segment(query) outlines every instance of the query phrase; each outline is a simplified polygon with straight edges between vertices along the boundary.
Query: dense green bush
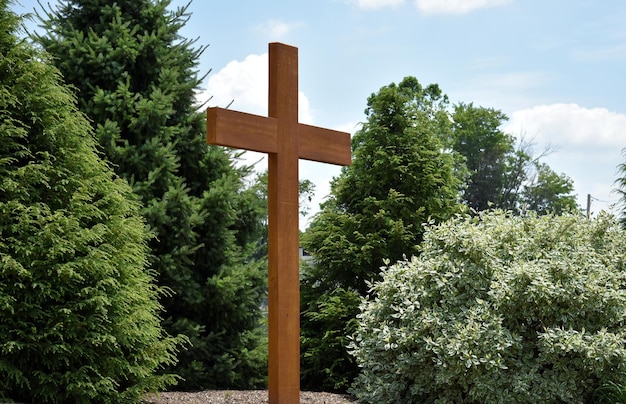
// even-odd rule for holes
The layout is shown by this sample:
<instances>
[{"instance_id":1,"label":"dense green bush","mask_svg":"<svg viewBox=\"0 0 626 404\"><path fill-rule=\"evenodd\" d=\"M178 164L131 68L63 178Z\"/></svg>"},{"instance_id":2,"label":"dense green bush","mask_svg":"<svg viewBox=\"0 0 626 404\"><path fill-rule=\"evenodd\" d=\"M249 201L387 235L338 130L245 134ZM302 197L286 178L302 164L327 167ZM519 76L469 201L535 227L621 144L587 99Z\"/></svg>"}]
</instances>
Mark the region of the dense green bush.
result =
<instances>
[{"instance_id":1,"label":"dense green bush","mask_svg":"<svg viewBox=\"0 0 626 404\"><path fill-rule=\"evenodd\" d=\"M385 268L382 281L372 287L370 297L362 302L359 328L350 346L362 370L354 386L354 393L364 402L376 403L471 402L477 403L518 402L588 402L597 388L606 383L619 382L625 361L626 275L624 270L626 235L613 218L604 215L589 221L578 215L537 217L534 213L519 218L497 210L471 217L460 217L430 229L426 232L421 255Z\"/></svg>"},{"instance_id":2,"label":"dense green bush","mask_svg":"<svg viewBox=\"0 0 626 404\"><path fill-rule=\"evenodd\" d=\"M355 373L348 370L356 368L356 361L346 351L350 336L355 332L358 323L356 318L361 297L357 292L341 288L337 288L311 302L307 309L303 311L303 315L306 320L308 326L301 329L301 349L303 353L301 361L301 377L304 382L304 388L328 391L345 391L352 383ZM306 300L312 288L306 286L302 288L303 295L302 299Z\"/></svg>"},{"instance_id":3,"label":"dense green bush","mask_svg":"<svg viewBox=\"0 0 626 404\"><path fill-rule=\"evenodd\" d=\"M0 0L0 401L84 403L138 401L145 392L162 389L176 381L173 375L155 375L158 368L175 363L176 339L168 337L160 327L158 296L164 292L153 285L153 277L147 269L148 233L128 184L115 176L110 168L98 156L89 123L76 109L76 101L69 90L60 84L60 75L46 57L15 36L20 20L9 11L7 0Z\"/></svg>"}]
</instances>

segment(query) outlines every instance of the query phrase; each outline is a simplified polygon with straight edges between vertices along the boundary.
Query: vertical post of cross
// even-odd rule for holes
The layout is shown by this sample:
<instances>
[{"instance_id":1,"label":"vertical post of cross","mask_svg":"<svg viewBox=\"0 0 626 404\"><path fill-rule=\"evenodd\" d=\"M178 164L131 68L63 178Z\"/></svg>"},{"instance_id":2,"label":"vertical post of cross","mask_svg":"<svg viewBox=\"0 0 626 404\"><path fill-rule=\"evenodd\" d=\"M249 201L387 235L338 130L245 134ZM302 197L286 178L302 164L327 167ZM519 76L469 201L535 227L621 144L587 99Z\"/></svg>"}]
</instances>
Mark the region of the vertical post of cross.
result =
<instances>
[{"instance_id":1,"label":"vertical post of cross","mask_svg":"<svg viewBox=\"0 0 626 404\"><path fill-rule=\"evenodd\" d=\"M207 109L207 143L268 153L268 275L269 399L270 404L299 403L300 376L299 367L300 363L299 254L298 159L304 159L341 165L351 165L350 134L333 130L298 123L298 48L279 43L270 43L269 48L269 99L268 118L216 107Z\"/></svg>"},{"instance_id":2,"label":"vertical post of cross","mask_svg":"<svg viewBox=\"0 0 626 404\"><path fill-rule=\"evenodd\" d=\"M300 380L299 311L300 298L299 281L299 259L298 156L298 55L297 48L272 42L269 46L269 99L268 116L277 120L277 153L270 153L268 166L268 255L269 299L268 303L269 317L268 321L269 353L269 403L299 403Z\"/></svg>"}]
</instances>

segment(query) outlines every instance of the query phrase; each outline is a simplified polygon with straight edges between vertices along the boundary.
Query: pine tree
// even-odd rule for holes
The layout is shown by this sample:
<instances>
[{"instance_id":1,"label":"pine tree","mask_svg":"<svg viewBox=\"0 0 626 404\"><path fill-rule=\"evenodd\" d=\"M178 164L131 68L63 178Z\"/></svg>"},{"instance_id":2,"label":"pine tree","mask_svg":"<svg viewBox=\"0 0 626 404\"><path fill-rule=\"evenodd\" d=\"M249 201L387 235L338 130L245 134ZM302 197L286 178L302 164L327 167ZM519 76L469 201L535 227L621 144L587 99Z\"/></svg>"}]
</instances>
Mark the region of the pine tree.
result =
<instances>
[{"instance_id":1,"label":"pine tree","mask_svg":"<svg viewBox=\"0 0 626 404\"><path fill-rule=\"evenodd\" d=\"M173 375L157 376L156 372L160 367L173 364L179 339L168 337L161 326L158 298L164 291L155 286L153 274L147 265L149 234L130 188L98 155L93 132L88 121L77 109L75 96L61 82L60 72L50 64L49 57L17 37L20 19L8 9L8 0L0 0L0 401L97 403L98 402L138 402L147 391L159 391L176 380Z\"/></svg>"},{"instance_id":2,"label":"pine tree","mask_svg":"<svg viewBox=\"0 0 626 404\"><path fill-rule=\"evenodd\" d=\"M143 214L156 236L150 244L153 268L157 271L160 285L170 288L174 293L162 301L167 312L165 325L170 333L183 333L191 338L192 347L180 356L181 363L175 371L186 379L182 387L188 389L212 387L254 387L261 383L266 373L263 346L260 342L261 307L266 292L264 267L253 256L262 232L261 203L252 190L246 190L243 179L248 170L234 168L232 153L205 144L205 121L195 102L195 92L201 82L197 70L197 61L204 48L194 48L194 41L184 39L178 33L189 17L185 8L168 11L169 1L131 0L75 0L63 2L42 19L46 33L36 39L54 56L65 79L77 88L80 107L94 123L99 144L119 175L127 179L143 203Z\"/></svg>"}]
</instances>

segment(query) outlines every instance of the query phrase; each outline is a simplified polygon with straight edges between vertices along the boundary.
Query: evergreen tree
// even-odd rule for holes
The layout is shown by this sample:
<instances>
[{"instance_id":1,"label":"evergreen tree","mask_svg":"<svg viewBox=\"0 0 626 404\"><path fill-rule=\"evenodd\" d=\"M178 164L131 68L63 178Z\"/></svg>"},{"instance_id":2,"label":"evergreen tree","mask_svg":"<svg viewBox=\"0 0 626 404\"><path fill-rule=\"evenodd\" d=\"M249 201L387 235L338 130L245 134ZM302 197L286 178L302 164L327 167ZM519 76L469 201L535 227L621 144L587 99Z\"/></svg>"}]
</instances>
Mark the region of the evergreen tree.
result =
<instances>
[{"instance_id":1,"label":"evergreen tree","mask_svg":"<svg viewBox=\"0 0 626 404\"><path fill-rule=\"evenodd\" d=\"M8 8L8 0L0 0L0 401L15 400L21 402L54 403L138 402L147 391L159 391L176 380L173 375L157 376L157 369L175 362L175 350L181 341L167 336L161 327L159 297L164 291L156 286L147 265L149 235L130 187L99 156L90 123L77 109L75 96L61 82L60 74L45 55L17 37L20 20Z\"/></svg>"},{"instance_id":2,"label":"evergreen tree","mask_svg":"<svg viewBox=\"0 0 626 404\"><path fill-rule=\"evenodd\" d=\"M386 259L395 260L417 253L423 232L423 222L446 220L459 208L459 181L455 176L453 156L443 150L441 139L451 134L450 120L446 111L447 99L436 84L423 87L414 77L407 77L402 82L384 87L368 98L367 121L352 139L353 165L342 169L341 175L333 181L330 197L303 237L302 244L315 257L315 266L304 270L302 285L302 347L303 382L306 387L339 390L345 389L358 371L352 359L346 352L347 338L353 331L360 298L369 288L368 283L378 279L381 266Z\"/></svg>"},{"instance_id":3,"label":"evergreen tree","mask_svg":"<svg viewBox=\"0 0 626 404\"><path fill-rule=\"evenodd\" d=\"M201 81L197 72L197 60L204 48L194 48L194 42L180 37L179 32L189 17L184 8L168 12L169 0L66 0L46 14L42 20L46 33L36 38L56 59L56 63L67 81L77 88L80 107L94 123L99 144L120 175L128 180L143 203L143 214L156 236L150 244L153 268L157 271L160 285L170 288L175 293L161 300L167 312L165 325L170 333L181 333L190 337L193 346L180 356L180 366L174 370L186 379L182 387L188 389L215 387L256 387L264 382L266 367L261 340L262 303L266 293L264 266L253 256L262 232L262 211L260 201L252 190L246 190L243 178L249 170L233 168L233 153L205 145L205 121L195 102L195 92Z\"/></svg>"}]
</instances>

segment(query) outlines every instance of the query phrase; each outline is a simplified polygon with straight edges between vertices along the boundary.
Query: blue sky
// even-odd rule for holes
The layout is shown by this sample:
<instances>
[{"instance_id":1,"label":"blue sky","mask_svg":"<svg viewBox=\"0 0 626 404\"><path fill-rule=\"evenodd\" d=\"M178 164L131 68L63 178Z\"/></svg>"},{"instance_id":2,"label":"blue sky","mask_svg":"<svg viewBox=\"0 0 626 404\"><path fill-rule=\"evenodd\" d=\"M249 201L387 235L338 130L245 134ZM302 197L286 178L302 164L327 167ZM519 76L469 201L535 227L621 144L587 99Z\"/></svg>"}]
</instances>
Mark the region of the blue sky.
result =
<instances>
[{"instance_id":1,"label":"blue sky","mask_svg":"<svg viewBox=\"0 0 626 404\"><path fill-rule=\"evenodd\" d=\"M353 132L363 120L367 97L382 87L410 75L416 77L422 84L437 83L453 103L463 102L502 110L510 119L503 127L505 131L534 142L537 154L549 146L554 151L542 160L559 173L564 173L573 178L580 205L586 207L587 194L593 195L592 212L607 208L619 198L611 191L617 175L616 166L626 160L621 153L626 143L626 2L619 0L549 0L289 0L267 1L248 0L208 1L194 0L188 10L192 14L182 34L189 38L198 38L198 45L210 45L200 59L200 72L211 71L199 97L205 99L212 95L209 105L225 106L233 99L232 109L266 115L267 81L267 43L277 41L299 47L300 118L303 122ZM311 180L318 186L312 210L329 192L328 181L339 173L338 167L306 162L300 164L300 176ZM21 14L39 6L32 0L23 0L13 8ZM187 0L174 0L172 6L186 5Z\"/></svg>"}]
</instances>

